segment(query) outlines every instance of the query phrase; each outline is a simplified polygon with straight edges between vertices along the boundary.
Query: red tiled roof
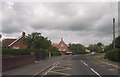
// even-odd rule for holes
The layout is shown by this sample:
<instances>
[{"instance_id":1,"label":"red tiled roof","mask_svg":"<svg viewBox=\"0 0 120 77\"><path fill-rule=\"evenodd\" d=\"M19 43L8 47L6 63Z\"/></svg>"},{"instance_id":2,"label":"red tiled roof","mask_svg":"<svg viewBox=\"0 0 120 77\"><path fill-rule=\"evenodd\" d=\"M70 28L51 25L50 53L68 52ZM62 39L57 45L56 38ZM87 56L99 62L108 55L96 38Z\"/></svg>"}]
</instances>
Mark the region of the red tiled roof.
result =
<instances>
[{"instance_id":1,"label":"red tiled roof","mask_svg":"<svg viewBox=\"0 0 120 77\"><path fill-rule=\"evenodd\" d=\"M8 47L8 45L9 45L14 41L17 39L4 39L2 43L3 43L3 46Z\"/></svg>"},{"instance_id":2,"label":"red tiled roof","mask_svg":"<svg viewBox=\"0 0 120 77\"><path fill-rule=\"evenodd\" d=\"M19 40L25 36L25 32L22 32L22 36L18 37L20 38L14 39L4 39L3 42L3 46L6 47L10 47L11 46Z\"/></svg>"},{"instance_id":3,"label":"red tiled roof","mask_svg":"<svg viewBox=\"0 0 120 77\"><path fill-rule=\"evenodd\" d=\"M52 46L54 47L58 47L58 44L57 43L53 43Z\"/></svg>"}]
</instances>

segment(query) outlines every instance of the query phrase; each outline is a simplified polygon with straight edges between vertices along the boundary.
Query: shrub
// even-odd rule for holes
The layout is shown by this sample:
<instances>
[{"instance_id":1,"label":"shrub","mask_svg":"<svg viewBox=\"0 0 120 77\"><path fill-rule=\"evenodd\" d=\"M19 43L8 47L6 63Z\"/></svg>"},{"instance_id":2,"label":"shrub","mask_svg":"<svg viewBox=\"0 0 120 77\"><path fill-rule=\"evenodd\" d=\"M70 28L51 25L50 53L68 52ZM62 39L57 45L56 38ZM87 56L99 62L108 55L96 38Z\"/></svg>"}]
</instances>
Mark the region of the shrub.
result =
<instances>
[{"instance_id":1,"label":"shrub","mask_svg":"<svg viewBox=\"0 0 120 77\"><path fill-rule=\"evenodd\" d=\"M26 55L30 55L33 50L27 49L2 49L2 55L5 56L17 56Z\"/></svg>"},{"instance_id":2,"label":"shrub","mask_svg":"<svg viewBox=\"0 0 120 77\"><path fill-rule=\"evenodd\" d=\"M40 50L36 50L35 53L35 59L38 60L42 60L46 58L47 57L49 56L47 55L46 51Z\"/></svg>"},{"instance_id":3,"label":"shrub","mask_svg":"<svg viewBox=\"0 0 120 77\"><path fill-rule=\"evenodd\" d=\"M120 63L120 49L113 49L111 50L107 52L106 51L105 57L110 60L115 61L119 61Z\"/></svg>"},{"instance_id":4,"label":"shrub","mask_svg":"<svg viewBox=\"0 0 120 77\"><path fill-rule=\"evenodd\" d=\"M5 56L16 56L29 55L32 53L30 52L35 52L35 59L38 60L42 60L48 57L49 56L49 52L44 50L36 49L2 49L2 55ZM51 56L59 56L60 54L60 52L56 50L52 50L54 51L51 51Z\"/></svg>"}]
</instances>

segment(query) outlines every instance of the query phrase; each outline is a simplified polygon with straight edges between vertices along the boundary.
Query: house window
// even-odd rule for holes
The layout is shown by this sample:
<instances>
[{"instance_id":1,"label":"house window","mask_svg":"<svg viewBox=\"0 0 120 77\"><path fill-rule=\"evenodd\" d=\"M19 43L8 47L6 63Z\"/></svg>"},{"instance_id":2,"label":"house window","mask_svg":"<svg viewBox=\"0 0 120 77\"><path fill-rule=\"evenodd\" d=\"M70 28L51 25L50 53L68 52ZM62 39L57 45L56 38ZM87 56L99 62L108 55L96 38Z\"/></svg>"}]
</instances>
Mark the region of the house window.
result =
<instances>
[{"instance_id":1,"label":"house window","mask_svg":"<svg viewBox=\"0 0 120 77\"><path fill-rule=\"evenodd\" d=\"M66 51L66 49L63 49L63 51Z\"/></svg>"},{"instance_id":2,"label":"house window","mask_svg":"<svg viewBox=\"0 0 120 77\"><path fill-rule=\"evenodd\" d=\"M61 51L61 49L58 50Z\"/></svg>"},{"instance_id":3,"label":"house window","mask_svg":"<svg viewBox=\"0 0 120 77\"><path fill-rule=\"evenodd\" d=\"M19 47L13 47L13 49L19 49Z\"/></svg>"},{"instance_id":4,"label":"house window","mask_svg":"<svg viewBox=\"0 0 120 77\"><path fill-rule=\"evenodd\" d=\"M61 47L64 47L63 43L62 45L61 43Z\"/></svg>"}]
</instances>

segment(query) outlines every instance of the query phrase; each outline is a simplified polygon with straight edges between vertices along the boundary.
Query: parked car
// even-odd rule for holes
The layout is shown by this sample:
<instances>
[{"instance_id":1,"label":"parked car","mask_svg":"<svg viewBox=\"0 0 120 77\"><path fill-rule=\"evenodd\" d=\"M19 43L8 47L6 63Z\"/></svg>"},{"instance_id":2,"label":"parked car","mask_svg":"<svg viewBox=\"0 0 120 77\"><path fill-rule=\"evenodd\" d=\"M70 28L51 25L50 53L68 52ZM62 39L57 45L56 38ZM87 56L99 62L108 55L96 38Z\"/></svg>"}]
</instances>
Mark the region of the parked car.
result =
<instances>
[{"instance_id":1,"label":"parked car","mask_svg":"<svg viewBox=\"0 0 120 77\"><path fill-rule=\"evenodd\" d=\"M97 53L95 52L91 52L91 55L95 55Z\"/></svg>"}]
</instances>

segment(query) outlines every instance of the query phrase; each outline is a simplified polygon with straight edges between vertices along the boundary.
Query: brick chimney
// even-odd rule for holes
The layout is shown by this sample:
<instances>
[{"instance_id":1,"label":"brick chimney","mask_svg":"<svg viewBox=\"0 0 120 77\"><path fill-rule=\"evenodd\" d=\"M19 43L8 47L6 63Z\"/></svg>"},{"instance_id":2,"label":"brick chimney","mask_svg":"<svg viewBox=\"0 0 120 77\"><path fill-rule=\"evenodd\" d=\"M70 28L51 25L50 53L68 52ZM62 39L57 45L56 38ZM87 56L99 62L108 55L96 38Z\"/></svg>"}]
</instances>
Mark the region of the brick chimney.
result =
<instances>
[{"instance_id":1,"label":"brick chimney","mask_svg":"<svg viewBox=\"0 0 120 77\"><path fill-rule=\"evenodd\" d=\"M22 32L22 37L26 36L25 35L25 32Z\"/></svg>"}]
</instances>

